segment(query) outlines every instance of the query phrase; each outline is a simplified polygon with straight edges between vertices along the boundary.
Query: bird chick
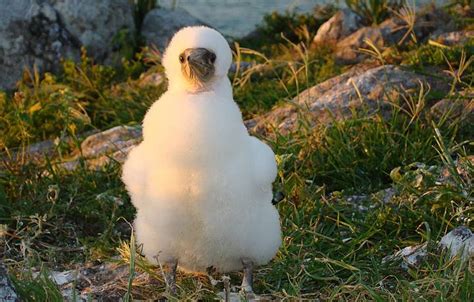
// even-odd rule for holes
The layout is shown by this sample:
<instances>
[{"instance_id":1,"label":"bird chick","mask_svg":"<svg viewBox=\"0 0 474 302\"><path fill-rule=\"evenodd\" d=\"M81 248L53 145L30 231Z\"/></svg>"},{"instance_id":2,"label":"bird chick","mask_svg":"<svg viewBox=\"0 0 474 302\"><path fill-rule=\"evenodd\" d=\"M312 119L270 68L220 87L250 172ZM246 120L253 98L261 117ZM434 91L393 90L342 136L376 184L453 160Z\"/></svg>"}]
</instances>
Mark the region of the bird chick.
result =
<instances>
[{"instance_id":1,"label":"bird chick","mask_svg":"<svg viewBox=\"0 0 474 302\"><path fill-rule=\"evenodd\" d=\"M143 141L131 151L123 167L122 177L137 212L134 227L138 243L142 244L144 254L150 261L164 264L170 290L174 291L176 267L186 272L205 272L210 266L222 273L244 269L243 291L252 292L252 272L254 265L266 264L274 257L281 243L281 232L278 212L272 203L272 183L278 174L275 159L272 149L256 138L249 135L243 123L241 112L233 99L232 88L227 76L232 60L231 49L222 35L210 27L185 27L175 34L165 52L162 61L168 80L168 90L151 106L143 121Z\"/></svg>"}]
</instances>

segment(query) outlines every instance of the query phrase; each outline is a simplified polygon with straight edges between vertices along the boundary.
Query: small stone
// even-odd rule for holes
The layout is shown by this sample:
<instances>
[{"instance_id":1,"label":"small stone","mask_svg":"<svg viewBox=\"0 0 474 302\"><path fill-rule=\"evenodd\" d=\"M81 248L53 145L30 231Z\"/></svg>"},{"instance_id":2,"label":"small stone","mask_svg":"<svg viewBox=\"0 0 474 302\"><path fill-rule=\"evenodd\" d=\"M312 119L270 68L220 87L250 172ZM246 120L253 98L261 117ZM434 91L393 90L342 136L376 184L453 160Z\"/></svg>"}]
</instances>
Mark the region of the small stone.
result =
<instances>
[{"instance_id":1,"label":"small stone","mask_svg":"<svg viewBox=\"0 0 474 302\"><path fill-rule=\"evenodd\" d=\"M138 85L141 87L150 86L158 86L162 84L165 80L165 76L162 73L156 72L148 74L145 73L141 75L138 81Z\"/></svg>"},{"instance_id":2,"label":"small stone","mask_svg":"<svg viewBox=\"0 0 474 302\"><path fill-rule=\"evenodd\" d=\"M474 39L474 30L464 30L462 31L458 31L443 33L433 36L431 39L437 42L448 46L459 45L465 44L467 42L471 39Z\"/></svg>"},{"instance_id":3,"label":"small stone","mask_svg":"<svg viewBox=\"0 0 474 302\"><path fill-rule=\"evenodd\" d=\"M401 267L404 269L408 269L410 267L415 267L419 266L426 257L428 255L427 250L427 244L426 243L418 245L406 247L398 251L394 254L383 258L382 263L390 262L402 259Z\"/></svg>"},{"instance_id":4,"label":"small stone","mask_svg":"<svg viewBox=\"0 0 474 302\"><path fill-rule=\"evenodd\" d=\"M75 272L73 271L66 271L62 272L52 271L50 275L51 279L59 286L62 286L69 283L73 282L75 279Z\"/></svg>"},{"instance_id":5,"label":"small stone","mask_svg":"<svg viewBox=\"0 0 474 302\"><path fill-rule=\"evenodd\" d=\"M467 261L470 257L474 257L474 235L468 227L464 226L461 226L454 229L444 236L442 238L439 243L440 249L449 251L450 259L456 256L460 256L461 261Z\"/></svg>"}]
</instances>

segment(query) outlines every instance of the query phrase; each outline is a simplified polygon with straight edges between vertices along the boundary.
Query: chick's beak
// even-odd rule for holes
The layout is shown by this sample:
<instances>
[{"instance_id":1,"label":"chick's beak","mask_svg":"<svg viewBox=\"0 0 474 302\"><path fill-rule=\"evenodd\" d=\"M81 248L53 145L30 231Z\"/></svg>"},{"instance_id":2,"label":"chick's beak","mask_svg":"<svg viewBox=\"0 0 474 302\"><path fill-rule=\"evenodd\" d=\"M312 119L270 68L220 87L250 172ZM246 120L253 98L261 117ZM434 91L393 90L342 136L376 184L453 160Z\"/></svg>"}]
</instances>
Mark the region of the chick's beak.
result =
<instances>
[{"instance_id":1,"label":"chick's beak","mask_svg":"<svg viewBox=\"0 0 474 302\"><path fill-rule=\"evenodd\" d=\"M210 80L214 74L214 63L216 59L216 55L208 49L202 48L187 48L180 56L180 60L182 64L182 71L187 78L194 82L204 83Z\"/></svg>"}]
</instances>

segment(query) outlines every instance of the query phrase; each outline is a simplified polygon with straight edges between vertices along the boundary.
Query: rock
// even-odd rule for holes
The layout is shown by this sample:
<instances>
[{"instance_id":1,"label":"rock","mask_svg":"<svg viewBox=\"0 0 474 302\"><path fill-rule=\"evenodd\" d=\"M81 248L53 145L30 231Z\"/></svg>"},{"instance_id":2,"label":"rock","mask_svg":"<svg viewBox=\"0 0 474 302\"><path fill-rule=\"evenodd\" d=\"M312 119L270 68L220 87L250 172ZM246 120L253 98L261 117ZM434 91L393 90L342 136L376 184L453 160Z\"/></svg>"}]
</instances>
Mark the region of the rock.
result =
<instances>
[{"instance_id":1,"label":"rock","mask_svg":"<svg viewBox=\"0 0 474 302\"><path fill-rule=\"evenodd\" d=\"M34 65L40 72L47 71L57 72L60 68L60 58L79 58L80 52L80 43L63 25L55 9L48 3L44 1L28 0L20 0L16 1L0 0L0 89L13 89L16 83L21 77L25 68L32 69Z\"/></svg>"},{"instance_id":2,"label":"rock","mask_svg":"<svg viewBox=\"0 0 474 302\"><path fill-rule=\"evenodd\" d=\"M441 251L449 251L448 256L450 260L459 255L461 262L465 262L474 256L474 235L468 227L464 226L461 226L454 229L442 237L438 245L438 249ZM418 245L406 247L392 255L383 258L382 263L385 263L402 259L401 267L404 269L408 269L410 267L418 267L428 255L428 250L427 252L428 243Z\"/></svg>"},{"instance_id":3,"label":"rock","mask_svg":"<svg viewBox=\"0 0 474 302\"><path fill-rule=\"evenodd\" d=\"M61 272L53 272L49 273L49 278L55 282L59 289L65 301L90 301L92 297L101 301L105 298L106 301L118 301L123 297L124 291L121 287L127 283L129 266L109 263L93 266L86 265L78 270L72 270ZM143 273L137 273L139 279L144 279Z\"/></svg>"},{"instance_id":4,"label":"rock","mask_svg":"<svg viewBox=\"0 0 474 302\"><path fill-rule=\"evenodd\" d=\"M432 36L431 39L439 43L449 46L457 45L461 45L467 43L470 39L474 39L474 30L466 30L462 31L458 31L443 33L436 35Z\"/></svg>"},{"instance_id":5,"label":"rock","mask_svg":"<svg viewBox=\"0 0 474 302\"><path fill-rule=\"evenodd\" d=\"M56 284L59 286L62 286L69 283L73 282L76 278L76 273L73 271L65 271L63 272L53 271L50 273L50 277L54 282Z\"/></svg>"},{"instance_id":6,"label":"rock","mask_svg":"<svg viewBox=\"0 0 474 302\"><path fill-rule=\"evenodd\" d=\"M82 156L86 158L96 158L102 155L109 154L138 143L141 139L142 132L140 127L118 126L90 136L82 142L81 147Z\"/></svg>"},{"instance_id":7,"label":"rock","mask_svg":"<svg viewBox=\"0 0 474 302\"><path fill-rule=\"evenodd\" d=\"M162 50L166 47L173 35L180 29L187 26L201 25L205 25L205 23L191 15L183 8L177 8L173 10L161 8L156 8L147 13L144 19L141 30L141 35L145 38L147 45L155 46Z\"/></svg>"},{"instance_id":8,"label":"rock","mask_svg":"<svg viewBox=\"0 0 474 302\"><path fill-rule=\"evenodd\" d=\"M128 126L118 126L89 136L81 143L81 152L76 153L72 158L64 162L56 162L55 165L60 168L69 171L75 170L80 167L81 161L84 161L85 167L91 170L99 170L111 162L123 163L131 149L137 145L142 140L142 131L141 126L134 127Z\"/></svg>"},{"instance_id":9,"label":"rock","mask_svg":"<svg viewBox=\"0 0 474 302\"><path fill-rule=\"evenodd\" d=\"M34 163L39 164L44 163L46 159L53 159L57 154L59 147L68 147L73 148L76 146L75 139L82 139L98 132L96 130L92 130L81 134L73 138L67 136L38 142L27 146L25 148L21 147L13 148L6 152L0 153L0 171L10 166L13 167L29 163ZM70 162L68 165L72 165Z\"/></svg>"},{"instance_id":10,"label":"rock","mask_svg":"<svg viewBox=\"0 0 474 302\"><path fill-rule=\"evenodd\" d=\"M152 73L147 73L141 74L138 80L138 84L140 87L151 86L158 86L162 84L165 80L165 75L162 73L158 72L154 72Z\"/></svg>"},{"instance_id":11,"label":"rock","mask_svg":"<svg viewBox=\"0 0 474 302\"><path fill-rule=\"evenodd\" d=\"M469 123L474 123L474 98L470 99L443 99L437 102L432 106L430 110L432 115L438 119L445 118L452 120L461 118Z\"/></svg>"},{"instance_id":12,"label":"rock","mask_svg":"<svg viewBox=\"0 0 474 302\"><path fill-rule=\"evenodd\" d=\"M465 157L460 157L454 161L454 165L458 176L469 186L471 186L473 181L472 174L472 167L474 167L474 155L469 155ZM445 165L441 170L437 179L437 182L440 184L444 183L454 185L456 185L456 181L459 181L459 179L455 179L456 176L453 176L452 173L453 172L452 167Z\"/></svg>"},{"instance_id":13,"label":"rock","mask_svg":"<svg viewBox=\"0 0 474 302\"><path fill-rule=\"evenodd\" d=\"M241 72L245 71L257 65L254 63L243 61L238 62L240 63L233 62L228 72L232 74L237 72L237 69Z\"/></svg>"},{"instance_id":14,"label":"rock","mask_svg":"<svg viewBox=\"0 0 474 302\"><path fill-rule=\"evenodd\" d=\"M413 32L408 32L410 27L406 20L409 20L408 10L400 11L397 16L392 17L384 21L377 26L372 26L360 27L360 20L358 26L344 38L337 40L335 56L338 62L346 64L352 64L360 62L366 59L368 55L361 52L360 48L370 48L365 40L370 40L381 52L385 48L397 44L406 44L411 40L410 35L414 33L418 41L424 41L432 34L440 34L455 28L452 18L442 10L430 8L416 15L413 28ZM352 22L352 17L344 16L341 14L341 18L347 18L348 22ZM403 14L407 16L402 18Z\"/></svg>"},{"instance_id":15,"label":"rock","mask_svg":"<svg viewBox=\"0 0 474 302\"><path fill-rule=\"evenodd\" d=\"M393 198L397 195L397 190L394 188L387 188L383 190L381 190L379 191L374 194L374 198L381 201L383 204L387 204L391 202Z\"/></svg>"},{"instance_id":16,"label":"rock","mask_svg":"<svg viewBox=\"0 0 474 302\"><path fill-rule=\"evenodd\" d=\"M79 1L73 0L50 0L53 4L68 32L72 34L87 49L88 55L94 57L97 61L109 63L113 60L112 56L119 46L115 40L120 31L125 30L131 40L135 31L132 7L129 0L104 0L100 1L90 0L83 0Z\"/></svg>"},{"instance_id":17,"label":"rock","mask_svg":"<svg viewBox=\"0 0 474 302\"><path fill-rule=\"evenodd\" d=\"M351 10L346 8L339 11L332 17L326 22L320 26L313 40L313 44L334 44L346 37L357 30L362 26L362 18Z\"/></svg>"},{"instance_id":18,"label":"rock","mask_svg":"<svg viewBox=\"0 0 474 302\"><path fill-rule=\"evenodd\" d=\"M421 264L428 254L427 249L427 243L414 246L409 246L402 249L398 251L394 254L383 258L381 263L385 263L395 261L402 259L401 267L406 270L410 267L416 267Z\"/></svg>"},{"instance_id":19,"label":"rock","mask_svg":"<svg viewBox=\"0 0 474 302\"><path fill-rule=\"evenodd\" d=\"M366 40L370 40L378 49L382 49L384 46L384 39L380 28L368 27L363 27L347 37L343 39L337 43L336 48L335 56L337 61L341 63L350 64L356 63L361 61L367 57L367 55L361 52L360 48L370 48L366 42Z\"/></svg>"},{"instance_id":20,"label":"rock","mask_svg":"<svg viewBox=\"0 0 474 302\"><path fill-rule=\"evenodd\" d=\"M433 6L428 6L427 8L416 14L416 19L414 29L418 41L424 42L427 39L432 35L435 36L444 33L453 31L457 28L453 19L444 9Z\"/></svg>"},{"instance_id":21,"label":"rock","mask_svg":"<svg viewBox=\"0 0 474 302\"><path fill-rule=\"evenodd\" d=\"M20 301L14 287L13 286L8 276L7 270L2 262L0 262L0 301L5 302L15 302Z\"/></svg>"},{"instance_id":22,"label":"rock","mask_svg":"<svg viewBox=\"0 0 474 302\"><path fill-rule=\"evenodd\" d=\"M249 125L255 125L251 130L263 135L276 131L284 134L293 131L296 127L300 118L299 113L307 113L306 117L311 126L319 123L327 124L336 119L343 119L352 116L353 111L370 113L378 110L384 115L389 113L392 108L389 101L395 99L402 93L411 89L418 89L421 82L427 82L438 89L444 89L442 83L422 75L417 74L397 66L390 65L374 67L364 65L323 82L302 92L288 104L275 108L266 114L248 122Z\"/></svg>"},{"instance_id":23,"label":"rock","mask_svg":"<svg viewBox=\"0 0 474 302\"><path fill-rule=\"evenodd\" d=\"M393 45L401 43L405 43L410 40L409 33L406 37L407 31L407 23L398 17L392 17L382 22L378 27L380 30L384 43L384 45Z\"/></svg>"},{"instance_id":24,"label":"rock","mask_svg":"<svg viewBox=\"0 0 474 302\"><path fill-rule=\"evenodd\" d=\"M119 31L124 28L133 33L134 27L131 8L127 0L98 2L90 0L78 2L73 0L55 1L22 0L13 2L0 0L0 7L7 8L0 11L0 64L2 71L11 69L12 72L3 72L0 76L0 88L9 89L13 88L16 81L20 78L24 68L31 68L35 64L40 71L49 71L58 72L61 58L79 59L80 47L85 46L88 50L88 54L93 56L97 60L103 62L112 52L114 47L113 40Z\"/></svg>"},{"instance_id":25,"label":"rock","mask_svg":"<svg viewBox=\"0 0 474 302\"><path fill-rule=\"evenodd\" d=\"M0 0L0 71L0 89L14 89L16 82L20 79L25 68L32 69L34 65L41 72L49 71L58 72L61 66L61 59L66 58L76 60L80 58L80 46L85 46L91 56L99 62L111 63L117 46L114 40L122 29L127 31L130 35L134 33L134 24L131 6L127 0L106 0L97 2L93 0L78 1L72 0L20 0L16 1Z\"/></svg>"},{"instance_id":26,"label":"rock","mask_svg":"<svg viewBox=\"0 0 474 302\"><path fill-rule=\"evenodd\" d=\"M449 257L452 258L459 256L461 261L465 261L474 256L474 235L468 227L465 226L461 226L454 229L444 236L443 236L438 245L441 250L445 250L449 252Z\"/></svg>"}]
</instances>

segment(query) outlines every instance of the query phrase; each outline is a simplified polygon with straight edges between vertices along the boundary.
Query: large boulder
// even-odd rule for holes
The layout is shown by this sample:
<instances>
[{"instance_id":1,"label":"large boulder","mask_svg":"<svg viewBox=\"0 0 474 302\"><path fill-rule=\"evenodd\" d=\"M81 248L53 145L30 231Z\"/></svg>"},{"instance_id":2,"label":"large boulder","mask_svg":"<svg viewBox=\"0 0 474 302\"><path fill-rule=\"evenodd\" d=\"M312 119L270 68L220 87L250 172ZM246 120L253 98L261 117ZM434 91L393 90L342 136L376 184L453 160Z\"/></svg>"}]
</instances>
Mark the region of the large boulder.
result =
<instances>
[{"instance_id":1,"label":"large boulder","mask_svg":"<svg viewBox=\"0 0 474 302\"><path fill-rule=\"evenodd\" d=\"M57 12L51 5L43 1L27 0L10 1L8 0L0 0L0 89L10 89L14 88L15 84L21 77L24 68L31 69L34 65L41 71L47 70L54 71L58 71L60 59L64 57L71 58L79 58L79 53L80 42L65 29Z\"/></svg>"},{"instance_id":2,"label":"large boulder","mask_svg":"<svg viewBox=\"0 0 474 302\"><path fill-rule=\"evenodd\" d=\"M147 45L158 47L158 49L163 50L167 45L174 34L180 29L187 26L206 25L206 24L188 13L185 9L180 8L172 9L156 8L147 13L144 19L141 29L141 35L145 38Z\"/></svg>"},{"instance_id":3,"label":"large boulder","mask_svg":"<svg viewBox=\"0 0 474 302\"><path fill-rule=\"evenodd\" d=\"M49 71L56 72L60 70L61 59L66 58L76 60L80 58L80 47L85 46L90 55L99 62L110 63L117 46L116 36L123 29L129 34L134 34L134 24L131 6L127 0L105 0L101 1L87 0L82 1L68 0L20 0L16 1L0 0L0 89L13 89L16 82L20 79L24 69L32 69L34 65L39 72Z\"/></svg>"},{"instance_id":4,"label":"large boulder","mask_svg":"<svg viewBox=\"0 0 474 302\"><path fill-rule=\"evenodd\" d=\"M103 0L99 1L93 0L50 0L57 12L58 12L65 27L87 50L89 55L101 62L110 62L114 61L114 53L120 45L120 41L117 41L118 34L122 31L124 31L123 37L129 37L125 39L131 39L134 34L135 30L132 7L129 0Z\"/></svg>"},{"instance_id":5,"label":"large boulder","mask_svg":"<svg viewBox=\"0 0 474 302\"><path fill-rule=\"evenodd\" d=\"M314 36L313 43L316 44L331 44L336 43L340 40L346 37L350 34L358 30L362 25L362 18L351 10L346 8L341 10L338 12L326 22L320 26L315 37Z\"/></svg>"},{"instance_id":6,"label":"large boulder","mask_svg":"<svg viewBox=\"0 0 474 302\"><path fill-rule=\"evenodd\" d=\"M253 132L265 135L270 134L274 131L281 133L288 133L296 129L302 114L311 125L320 124L327 124L336 119L343 119L352 116L353 112L371 112L378 111L384 114L388 114L393 107L389 104L407 91L419 89L421 83L430 84L431 87L441 90L446 90L442 82L404 69L402 67L390 65L374 67L369 65L362 65L347 72L307 89L294 98L289 104L276 107L270 112L247 123Z\"/></svg>"}]
</instances>

